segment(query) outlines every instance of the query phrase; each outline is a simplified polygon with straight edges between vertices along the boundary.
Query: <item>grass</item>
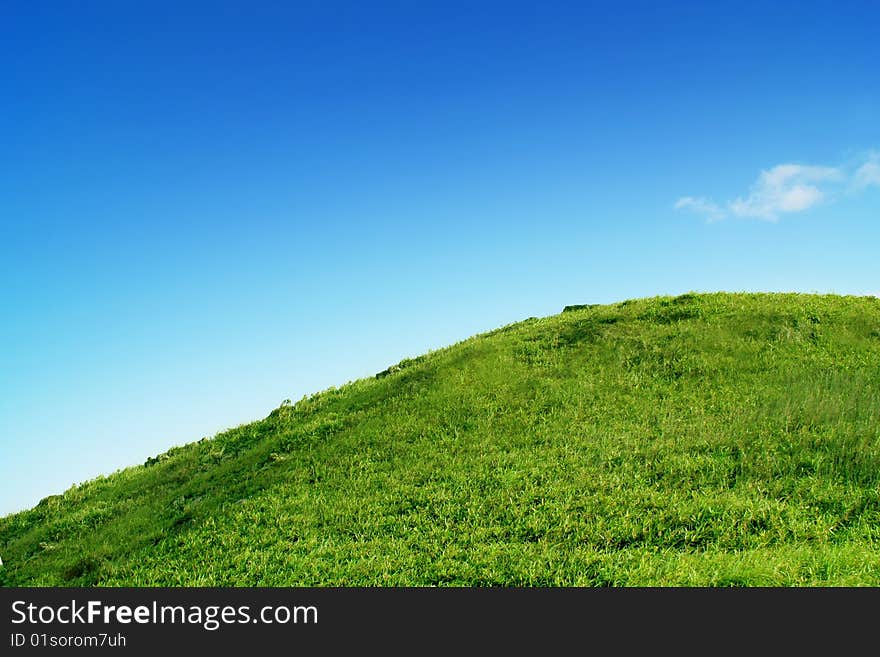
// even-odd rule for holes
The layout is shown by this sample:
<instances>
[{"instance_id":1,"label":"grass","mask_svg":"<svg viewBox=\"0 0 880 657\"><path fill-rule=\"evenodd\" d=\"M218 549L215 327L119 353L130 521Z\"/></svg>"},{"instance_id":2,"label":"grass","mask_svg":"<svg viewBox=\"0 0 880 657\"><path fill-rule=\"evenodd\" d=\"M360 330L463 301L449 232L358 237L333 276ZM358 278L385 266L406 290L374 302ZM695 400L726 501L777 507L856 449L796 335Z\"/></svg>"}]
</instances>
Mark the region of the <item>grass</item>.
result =
<instances>
[{"instance_id":1,"label":"grass","mask_svg":"<svg viewBox=\"0 0 880 657\"><path fill-rule=\"evenodd\" d=\"M391 367L375 376L277 407L264 419L170 451L143 464L79 485L28 510L0 519L0 584L18 586L405 586L445 585L514 586L878 586L880 576L880 299L826 295L717 293L643 299L602 306L570 306L558 316L522 321Z\"/></svg>"}]
</instances>

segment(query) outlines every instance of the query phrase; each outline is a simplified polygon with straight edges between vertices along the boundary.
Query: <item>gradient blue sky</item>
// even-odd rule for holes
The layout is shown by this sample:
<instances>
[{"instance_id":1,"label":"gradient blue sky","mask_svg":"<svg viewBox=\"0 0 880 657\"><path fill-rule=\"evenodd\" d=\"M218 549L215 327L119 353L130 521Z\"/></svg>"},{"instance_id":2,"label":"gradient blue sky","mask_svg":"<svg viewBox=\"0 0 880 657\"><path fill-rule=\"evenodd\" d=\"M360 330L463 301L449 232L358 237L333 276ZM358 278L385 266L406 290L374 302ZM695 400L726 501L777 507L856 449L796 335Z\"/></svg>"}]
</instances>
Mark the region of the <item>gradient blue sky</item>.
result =
<instances>
[{"instance_id":1,"label":"gradient blue sky","mask_svg":"<svg viewBox=\"0 0 880 657\"><path fill-rule=\"evenodd\" d=\"M250 2L2 2L0 21L0 514L30 506L47 495L237 424L263 417L281 402L378 372L391 363L514 321L558 312L565 305L701 290L772 290L880 294L880 10L876 2L498 3Z\"/></svg>"}]
</instances>

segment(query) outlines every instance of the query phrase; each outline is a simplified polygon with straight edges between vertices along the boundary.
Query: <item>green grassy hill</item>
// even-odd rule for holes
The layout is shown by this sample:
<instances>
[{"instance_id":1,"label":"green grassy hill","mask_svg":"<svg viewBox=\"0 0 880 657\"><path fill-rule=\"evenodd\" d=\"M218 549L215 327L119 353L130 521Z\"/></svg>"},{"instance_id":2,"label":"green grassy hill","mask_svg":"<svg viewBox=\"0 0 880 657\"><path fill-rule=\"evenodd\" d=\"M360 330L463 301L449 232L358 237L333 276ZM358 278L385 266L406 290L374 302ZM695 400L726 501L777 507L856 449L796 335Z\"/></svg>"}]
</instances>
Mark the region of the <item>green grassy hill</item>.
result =
<instances>
[{"instance_id":1,"label":"green grassy hill","mask_svg":"<svg viewBox=\"0 0 880 657\"><path fill-rule=\"evenodd\" d=\"M143 464L48 497L33 509L0 519L0 583L11 585L823 585L880 585L880 300L875 298L784 294L691 294L570 308L559 315L517 323L397 365L377 375L277 408L264 419L167 452Z\"/></svg>"}]
</instances>

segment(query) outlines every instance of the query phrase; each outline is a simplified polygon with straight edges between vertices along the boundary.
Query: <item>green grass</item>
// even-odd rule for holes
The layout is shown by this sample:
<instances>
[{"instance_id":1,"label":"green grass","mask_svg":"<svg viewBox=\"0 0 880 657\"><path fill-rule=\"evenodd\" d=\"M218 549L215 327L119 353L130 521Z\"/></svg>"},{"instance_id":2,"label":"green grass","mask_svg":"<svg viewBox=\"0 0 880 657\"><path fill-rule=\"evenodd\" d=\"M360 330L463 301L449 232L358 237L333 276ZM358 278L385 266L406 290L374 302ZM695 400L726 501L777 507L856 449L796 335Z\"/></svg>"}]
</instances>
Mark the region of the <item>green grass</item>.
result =
<instances>
[{"instance_id":1,"label":"green grass","mask_svg":"<svg viewBox=\"0 0 880 657\"><path fill-rule=\"evenodd\" d=\"M36 508L0 519L0 584L37 586L493 585L497 586L880 585L880 300L872 297L718 293L634 300L612 305L569 307L559 315L520 322L399 364L377 375L278 408L262 421L244 425L45 499Z\"/></svg>"}]
</instances>

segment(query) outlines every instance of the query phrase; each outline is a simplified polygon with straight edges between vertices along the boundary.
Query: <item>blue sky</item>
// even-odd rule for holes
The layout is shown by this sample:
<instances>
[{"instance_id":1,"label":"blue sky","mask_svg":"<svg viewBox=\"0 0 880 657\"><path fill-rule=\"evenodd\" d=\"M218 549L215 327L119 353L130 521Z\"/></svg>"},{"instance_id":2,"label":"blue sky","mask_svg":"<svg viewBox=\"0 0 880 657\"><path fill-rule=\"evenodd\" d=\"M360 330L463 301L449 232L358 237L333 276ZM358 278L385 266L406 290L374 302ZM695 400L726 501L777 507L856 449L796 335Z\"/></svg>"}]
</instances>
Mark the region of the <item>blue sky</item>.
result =
<instances>
[{"instance_id":1,"label":"blue sky","mask_svg":"<svg viewBox=\"0 0 880 657\"><path fill-rule=\"evenodd\" d=\"M557 313L564 306L695 290L773 290L880 294L880 9L868 2L574 3L250 2L5 2L0 27L0 482L0 514L31 506L40 498L228 427L263 417L281 402L374 373L399 360L523 318Z\"/></svg>"}]
</instances>

